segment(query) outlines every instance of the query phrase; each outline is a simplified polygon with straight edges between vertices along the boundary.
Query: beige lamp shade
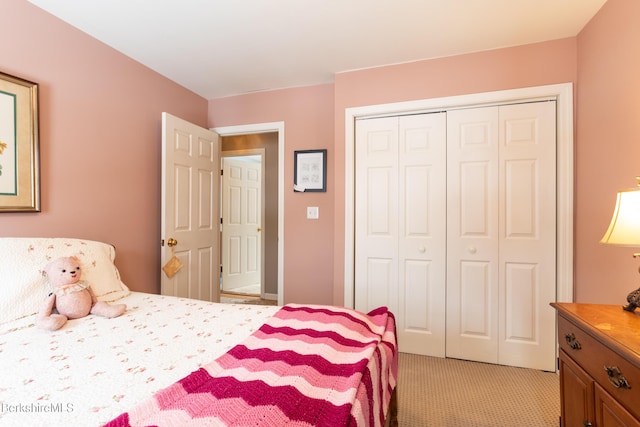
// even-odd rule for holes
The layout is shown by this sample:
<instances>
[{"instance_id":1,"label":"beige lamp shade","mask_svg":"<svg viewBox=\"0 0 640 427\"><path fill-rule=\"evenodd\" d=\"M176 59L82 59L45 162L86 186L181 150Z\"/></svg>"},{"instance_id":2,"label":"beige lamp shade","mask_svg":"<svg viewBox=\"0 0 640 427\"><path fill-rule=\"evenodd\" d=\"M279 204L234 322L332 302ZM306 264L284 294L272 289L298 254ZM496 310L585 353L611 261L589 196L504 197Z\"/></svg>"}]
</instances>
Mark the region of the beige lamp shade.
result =
<instances>
[{"instance_id":1,"label":"beige lamp shade","mask_svg":"<svg viewBox=\"0 0 640 427\"><path fill-rule=\"evenodd\" d=\"M617 192L617 199L611 222L606 232L602 238L601 243L626 246L640 247L640 189L630 189Z\"/></svg>"}]
</instances>

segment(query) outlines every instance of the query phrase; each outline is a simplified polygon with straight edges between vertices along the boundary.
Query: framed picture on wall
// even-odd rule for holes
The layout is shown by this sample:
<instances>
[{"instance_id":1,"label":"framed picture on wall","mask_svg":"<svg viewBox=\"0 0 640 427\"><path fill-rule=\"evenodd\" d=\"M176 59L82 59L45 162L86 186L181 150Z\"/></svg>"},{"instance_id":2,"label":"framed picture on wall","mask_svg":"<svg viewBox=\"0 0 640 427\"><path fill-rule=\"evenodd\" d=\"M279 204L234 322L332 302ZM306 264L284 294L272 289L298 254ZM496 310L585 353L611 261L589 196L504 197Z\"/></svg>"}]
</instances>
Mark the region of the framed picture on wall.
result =
<instances>
[{"instance_id":1,"label":"framed picture on wall","mask_svg":"<svg viewBox=\"0 0 640 427\"><path fill-rule=\"evenodd\" d=\"M326 192L326 179L327 153L327 149L318 149L316 150L300 150L294 152L294 191L299 192Z\"/></svg>"},{"instance_id":2,"label":"framed picture on wall","mask_svg":"<svg viewBox=\"0 0 640 427\"><path fill-rule=\"evenodd\" d=\"M40 211L39 165L38 106L38 84L3 73L0 73L0 212L11 212Z\"/></svg>"}]
</instances>

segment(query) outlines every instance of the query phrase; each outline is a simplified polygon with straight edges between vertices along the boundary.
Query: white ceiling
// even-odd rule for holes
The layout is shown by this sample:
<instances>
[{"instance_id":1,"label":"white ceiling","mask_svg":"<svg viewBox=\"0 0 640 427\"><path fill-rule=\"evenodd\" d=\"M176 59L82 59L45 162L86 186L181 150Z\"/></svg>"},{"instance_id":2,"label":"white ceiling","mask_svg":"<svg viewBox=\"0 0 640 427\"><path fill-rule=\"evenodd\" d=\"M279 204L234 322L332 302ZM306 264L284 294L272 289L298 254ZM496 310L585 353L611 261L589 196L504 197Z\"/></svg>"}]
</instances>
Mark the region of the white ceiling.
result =
<instances>
[{"instance_id":1,"label":"white ceiling","mask_svg":"<svg viewBox=\"0 0 640 427\"><path fill-rule=\"evenodd\" d=\"M607 0L63 0L28 0L34 4L207 99L260 91L333 82L335 73L353 70L480 51L576 36Z\"/></svg>"}]
</instances>

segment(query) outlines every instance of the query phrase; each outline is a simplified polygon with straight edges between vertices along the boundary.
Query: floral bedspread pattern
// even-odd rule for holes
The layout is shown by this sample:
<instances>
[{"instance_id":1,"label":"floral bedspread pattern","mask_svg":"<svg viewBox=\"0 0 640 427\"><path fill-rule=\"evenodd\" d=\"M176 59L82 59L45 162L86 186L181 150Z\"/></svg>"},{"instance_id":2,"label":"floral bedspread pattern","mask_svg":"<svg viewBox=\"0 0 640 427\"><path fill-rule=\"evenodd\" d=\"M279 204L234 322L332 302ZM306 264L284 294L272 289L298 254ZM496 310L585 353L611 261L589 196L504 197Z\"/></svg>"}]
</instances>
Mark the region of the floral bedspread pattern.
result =
<instances>
[{"instance_id":1,"label":"floral bedspread pattern","mask_svg":"<svg viewBox=\"0 0 640 427\"><path fill-rule=\"evenodd\" d=\"M81 319L71 320L60 330L51 332L34 328L35 316L30 316L0 325L0 364L2 371L0 382L0 425L50 425L99 426L197 368L220 356L253 333L280 308L273 306L218 304L195 300L134 292L117 302L127 303L127 312L117 319L106 319L91 315Z\"/></svg>"},{"instance_id":2,"label":"floral bedspread pattern","mask_svg":"<svg viewBox=\"0 0 640 427\"><path fill-rule=\"evenodd\" d=\"M304 426L382 426L397 376L397 346L394 317L384 306L366 315L346 308L289 304L283 307L252 335L220 357L159 392L110 422L108 427L131 426Z\"/></svg>"}]
</instances>

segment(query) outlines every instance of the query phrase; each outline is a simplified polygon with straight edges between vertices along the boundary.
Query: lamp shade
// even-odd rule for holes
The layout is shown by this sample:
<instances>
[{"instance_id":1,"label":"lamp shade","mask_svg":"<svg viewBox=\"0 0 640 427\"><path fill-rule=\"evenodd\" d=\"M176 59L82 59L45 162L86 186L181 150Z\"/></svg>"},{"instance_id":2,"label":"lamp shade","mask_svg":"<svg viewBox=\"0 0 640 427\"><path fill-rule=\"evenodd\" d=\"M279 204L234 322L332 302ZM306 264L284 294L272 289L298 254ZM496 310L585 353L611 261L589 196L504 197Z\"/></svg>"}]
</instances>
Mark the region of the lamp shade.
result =
<instances>
[{"instance_id":1,"label":"lamp shade","mask_svg":"<svg viewBox=\"0 0 640 427\"><path fill-rule=\"evenodd\" d=\"M640 189L630 189L617 192L617 199L611 222L606 232L602 238L601 243L626 246L640 247Z\"/></svg>"}]
</instances>

